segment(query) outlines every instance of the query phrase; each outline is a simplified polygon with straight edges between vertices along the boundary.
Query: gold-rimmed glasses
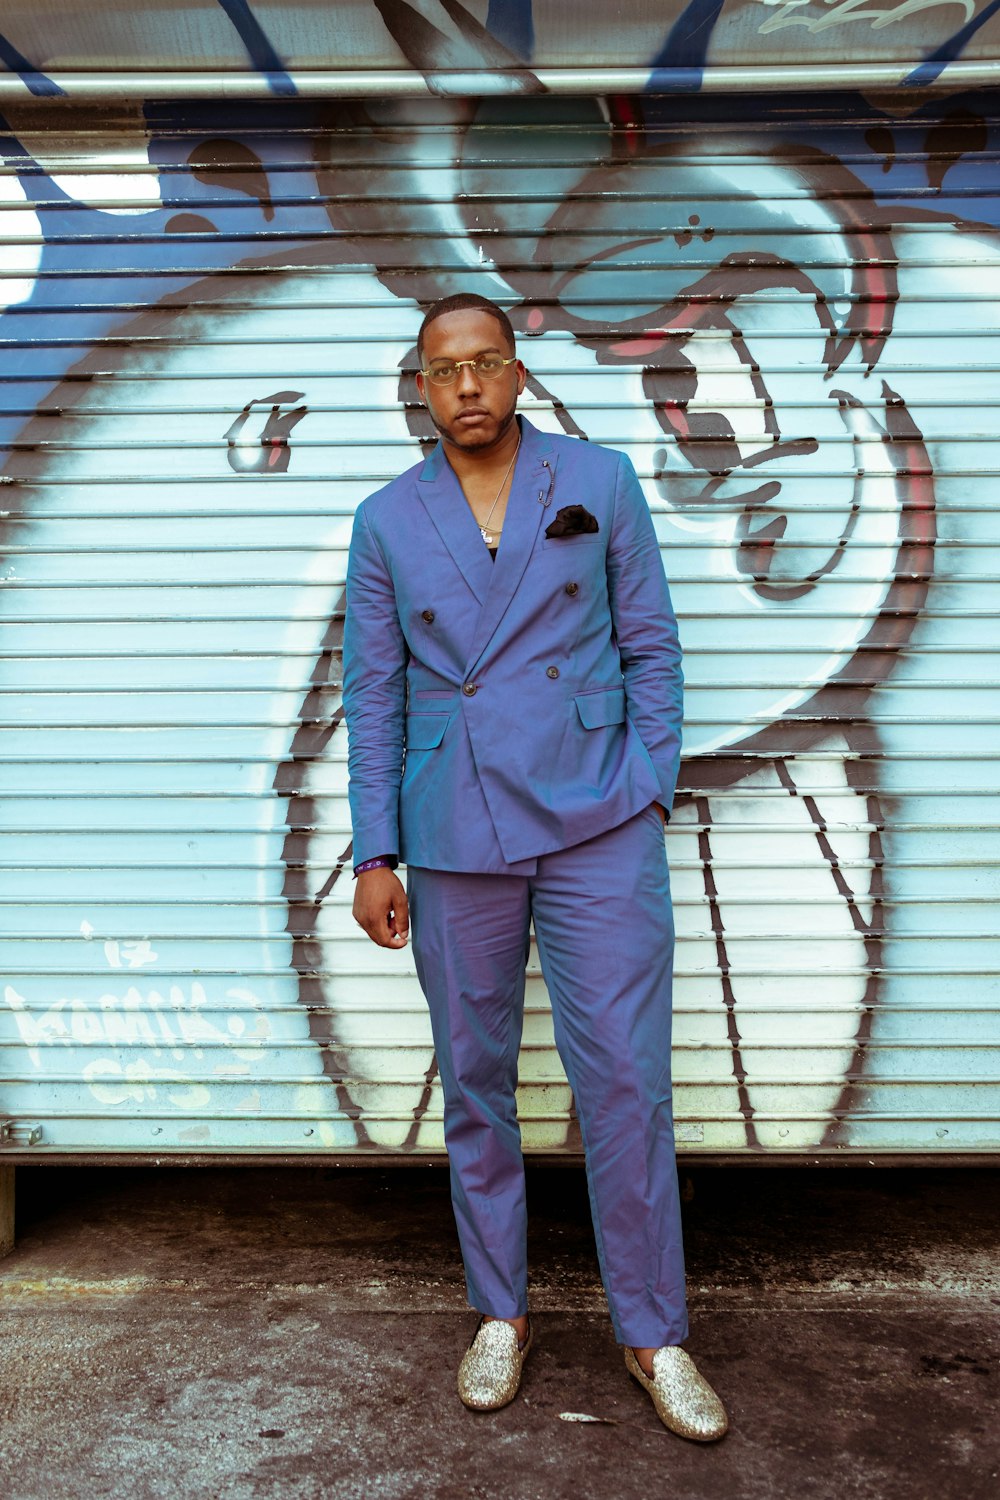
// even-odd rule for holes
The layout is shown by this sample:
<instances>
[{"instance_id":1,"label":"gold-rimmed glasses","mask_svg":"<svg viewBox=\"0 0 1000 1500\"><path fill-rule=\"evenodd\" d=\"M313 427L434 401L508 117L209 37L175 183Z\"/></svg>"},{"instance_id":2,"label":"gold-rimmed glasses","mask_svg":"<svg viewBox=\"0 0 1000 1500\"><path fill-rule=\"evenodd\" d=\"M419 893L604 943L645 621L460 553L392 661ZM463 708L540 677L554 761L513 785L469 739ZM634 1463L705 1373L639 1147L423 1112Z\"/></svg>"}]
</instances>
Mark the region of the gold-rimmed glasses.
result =
<instances>
[{"instance_id":1,"label":"gold-rimmed glasses","mask_svg":"<svg viewBox=\"0 0 1000 1500\"><path fill-rule=\"evenodd\" d=\"M432 360L429 366L421 371L425 378L437 386L446 386L455 382L463 366L469 366L481 379L490 380L498 378L506 366L516 362L516 356L504 359L499 353L487 352L470 359L456 361L444 359Z\"/></svg>"}]
</instances>

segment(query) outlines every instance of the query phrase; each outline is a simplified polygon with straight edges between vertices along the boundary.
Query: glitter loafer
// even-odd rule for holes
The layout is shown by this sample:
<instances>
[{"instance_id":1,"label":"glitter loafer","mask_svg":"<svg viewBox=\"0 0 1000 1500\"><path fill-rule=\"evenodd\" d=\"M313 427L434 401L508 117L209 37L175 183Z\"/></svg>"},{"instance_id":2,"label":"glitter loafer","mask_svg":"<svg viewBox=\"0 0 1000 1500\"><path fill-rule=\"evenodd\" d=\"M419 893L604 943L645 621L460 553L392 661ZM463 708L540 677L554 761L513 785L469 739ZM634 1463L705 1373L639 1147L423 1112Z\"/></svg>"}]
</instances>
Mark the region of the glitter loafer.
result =
<instances>
[{"instance_id":1,"label":"glitter loafer","mask_svg":"<svg viewBox=\"0 0 1000 1500\"><path fill-rule=\"evenodd\" d=\"M657 1349L653 1356L653 1378L648 1377L641 1368L631 1348L626 1346L624 1356L627 1369L633 1377L649 1394L660 1420L671 1430L681 1436L695 1441L708 1442L720 1439L727 1431L728 1423L724 1406L710 1385L698 1371L693 1359L679 1345Z\"/></svg>"},{"instance_id":2,"label":"glitter loafer","mask_svg":"<svg viewBox=\"0 0 1000 1500\"><path fill-rule=\"evenodd\" d=\"M519 1389L524 1361L531 1346L532 1334L530 1324L523 1347L519 1348L516 1330L506 1320L482 1321L459 1367L457 1384L460 1398L469 1409L483 1411L499 1409L513 1400Z\"/></svg>"}]
</instances>

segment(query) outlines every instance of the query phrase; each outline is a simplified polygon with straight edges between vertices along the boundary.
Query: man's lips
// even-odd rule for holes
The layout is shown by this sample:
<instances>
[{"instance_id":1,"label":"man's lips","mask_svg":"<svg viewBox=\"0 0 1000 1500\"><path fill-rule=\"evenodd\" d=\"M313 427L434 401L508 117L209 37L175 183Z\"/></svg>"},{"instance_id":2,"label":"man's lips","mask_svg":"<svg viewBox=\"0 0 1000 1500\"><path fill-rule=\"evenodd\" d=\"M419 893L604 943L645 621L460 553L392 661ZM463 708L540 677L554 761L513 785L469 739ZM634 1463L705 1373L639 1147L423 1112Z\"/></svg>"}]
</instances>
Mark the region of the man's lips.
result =
<instances>
[{"instance_id":1,"label":"man's lips","mask_svg":"<svg viewBox=\"0 0 1000 1500\"><path fill-rule=\"evenodd\" d=\"M488 417L489 413L484 409L475 408L477 409L464 409L458 416L456 420L460 422L472 424Z\"/></svg>"}]
</instances>

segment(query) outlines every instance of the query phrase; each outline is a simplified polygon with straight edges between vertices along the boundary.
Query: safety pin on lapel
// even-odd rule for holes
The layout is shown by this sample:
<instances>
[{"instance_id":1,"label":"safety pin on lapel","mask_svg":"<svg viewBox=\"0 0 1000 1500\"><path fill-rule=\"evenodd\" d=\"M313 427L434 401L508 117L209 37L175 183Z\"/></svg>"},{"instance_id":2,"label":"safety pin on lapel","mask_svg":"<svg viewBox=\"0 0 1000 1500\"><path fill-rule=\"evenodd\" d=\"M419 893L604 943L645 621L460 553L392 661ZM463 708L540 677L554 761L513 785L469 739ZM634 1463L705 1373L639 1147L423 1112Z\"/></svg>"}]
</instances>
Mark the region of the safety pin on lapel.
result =
<instances>
[{"instance_id":1,"label":"safety pin on lapel","mask_svg":"<svg viewBox=\"0 0 1000 1500\"><path fill-rule=\"evenodd\" d=\"M554 486L554 473L548 460L542 459L542 466L549 472L549 481L547 493L540 490L538 496L538 503L547 508L551 503L553 484Z\"/></svg>"}]
</instances>

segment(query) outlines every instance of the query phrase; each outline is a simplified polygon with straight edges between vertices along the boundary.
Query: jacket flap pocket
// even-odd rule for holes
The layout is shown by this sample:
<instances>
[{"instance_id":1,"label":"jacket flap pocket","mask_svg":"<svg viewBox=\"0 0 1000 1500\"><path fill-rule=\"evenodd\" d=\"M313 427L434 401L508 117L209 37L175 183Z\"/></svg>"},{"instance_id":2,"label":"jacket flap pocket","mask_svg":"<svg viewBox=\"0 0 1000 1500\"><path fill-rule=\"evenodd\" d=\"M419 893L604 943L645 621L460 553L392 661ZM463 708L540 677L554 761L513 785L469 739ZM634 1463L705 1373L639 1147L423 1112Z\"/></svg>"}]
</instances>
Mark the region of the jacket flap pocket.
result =
<instances>
[{"instance_id":1,"label":"jacket flap pocket","mask_svg":"<svg viewBox=\"0 0 1000 1500\"><path fill-rule=\"evenodd\" d=\"M417 713L406 716L406 749L427 750L438 747L441 743L451 715L442 713Z\"/></svg>"},{"instance_id":2,"label":"jacket flap pocket","mask_svg":"<svg viewBox=\"0 0 1000 1500\"><path fill-rule=\"evenodd\" d=\"M575 700L582 724L586 728L591 729L624 723L626 718L625 688L616 686L601 690L578 695Z\"/></svg>"}]
</instances>

